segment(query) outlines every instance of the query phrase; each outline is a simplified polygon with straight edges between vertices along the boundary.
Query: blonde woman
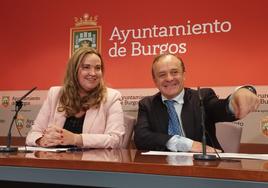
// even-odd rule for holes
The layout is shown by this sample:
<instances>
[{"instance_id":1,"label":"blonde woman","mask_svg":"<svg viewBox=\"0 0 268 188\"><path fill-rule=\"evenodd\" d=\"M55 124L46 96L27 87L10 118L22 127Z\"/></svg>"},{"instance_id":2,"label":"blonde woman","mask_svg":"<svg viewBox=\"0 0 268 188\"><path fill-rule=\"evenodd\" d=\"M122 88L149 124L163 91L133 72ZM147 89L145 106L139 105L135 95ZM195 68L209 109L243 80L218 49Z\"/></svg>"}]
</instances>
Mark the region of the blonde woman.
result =
<instances>
[{"instance_id":1,"label":"blonde woman","mask_svg":"<svg viewBox=\"0 0 268 188\"><path fill-rule=\"evenodd\" d=\"M84 47L77 50L70 59L68 63L63 86L61 87L50 87L47 98L42 106L34 124L28 134L26 140L26 144L33 146L51 147L60 145L65 146L69 145L90 148L117 148L121 146L124 133L123 111L120 102L121 95L118 91L106 87L103 80L104 66L103 60L100 54L92 48Z\"/></svg>"}]
</instances>

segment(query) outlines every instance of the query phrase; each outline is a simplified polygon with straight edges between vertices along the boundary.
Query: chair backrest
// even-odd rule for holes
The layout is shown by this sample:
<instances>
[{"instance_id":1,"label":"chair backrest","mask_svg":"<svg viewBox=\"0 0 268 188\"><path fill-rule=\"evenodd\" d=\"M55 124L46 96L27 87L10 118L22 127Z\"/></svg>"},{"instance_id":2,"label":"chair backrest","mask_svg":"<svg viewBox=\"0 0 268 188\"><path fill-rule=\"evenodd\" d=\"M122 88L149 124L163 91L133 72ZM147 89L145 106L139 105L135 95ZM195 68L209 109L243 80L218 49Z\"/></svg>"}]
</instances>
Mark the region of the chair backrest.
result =
<instances>
[{"instance_id":1,"label":"chair backrest","mask_svg":"<svg viewBox=\"0 0 268 188\"><path fill-rule=\"evenodd\" d=\"M224 152L231 153L237 153L239 152L241 136L242 131L242 127L239 125L235 124L231 122L219 122L215 124L216 126L216 135L219 142L224 151Z\"/></svg>"},{"instance_id":2,"label":"chair backrest","mask_svg":"<svg viewBox=\"0 0 268 188\"><path fill-rule=\"evenodd\" d=\"M125 130L125 134L123 138L122 148L129 148L130 143L133 133L134 125L136 122L136 118L133 117L129 115L124 115L124 122Z\"/></svg>"}]
</instances>

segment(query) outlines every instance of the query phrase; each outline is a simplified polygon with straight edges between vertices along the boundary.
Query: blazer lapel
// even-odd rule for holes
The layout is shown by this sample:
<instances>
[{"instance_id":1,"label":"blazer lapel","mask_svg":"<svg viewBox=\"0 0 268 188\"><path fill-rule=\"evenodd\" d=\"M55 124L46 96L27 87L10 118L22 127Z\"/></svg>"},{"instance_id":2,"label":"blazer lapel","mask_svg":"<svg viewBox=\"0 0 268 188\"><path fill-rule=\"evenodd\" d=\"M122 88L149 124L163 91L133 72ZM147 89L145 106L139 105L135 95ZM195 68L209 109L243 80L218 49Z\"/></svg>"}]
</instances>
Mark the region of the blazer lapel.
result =
<instances>
[{"instance_id":1,"label":"blazer lapel","mask_svg":"<svg viewBox=\"0 0 268 188\"><path fill-rule=\"evenodd\" d=\"M88 110L87 109L86 114L83 126L83 132L89 132L92 127L95 123L94 123L95 121L100 108L96 109L97 108L92 108Z\"/></svg>"},{"instance_id":2,"label":"blazer lapel","mask_svg":"<svg viewBox=\"0 0 268 188\"><path fill-rule=\"evenodd\" d=\"M62 128L63 128L64 125L66 120L66 117L64 112L58 112L56 108L54 119L53 122L54 120L53 124Z\"/></svg>"}]
</instances>

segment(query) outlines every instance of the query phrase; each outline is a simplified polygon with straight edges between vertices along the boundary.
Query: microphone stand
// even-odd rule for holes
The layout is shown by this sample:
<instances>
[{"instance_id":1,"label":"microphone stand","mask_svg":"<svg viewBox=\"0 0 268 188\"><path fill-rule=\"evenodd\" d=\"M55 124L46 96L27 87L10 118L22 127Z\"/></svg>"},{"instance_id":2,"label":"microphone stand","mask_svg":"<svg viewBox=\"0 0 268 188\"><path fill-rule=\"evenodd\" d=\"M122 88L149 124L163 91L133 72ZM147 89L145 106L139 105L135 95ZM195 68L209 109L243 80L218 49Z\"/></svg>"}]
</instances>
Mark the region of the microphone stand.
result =
<instances>
[{"instance_id":1,"label":"microphone stand","mask_svg":"<svg viewBox=\"0 0 268 188\"><path fill-rule=\"evenodd\" d=\"M15 115L14 115L11 123L9 129L7 137L7 146L5 147L0 148L0 153L3 152L16 152L18 151L18 147L11 147L11 133L12 127L14 122L17 118L18 113L21 109L23 105L23 104L22 100L27 96L38 87L35 87L28 92L22 97L18 100L15 103Z\"/></svg>"},{"instance_id":2,"label":"microphone stand","mask_svg":"<svg viewBox=\"0 0 268 188\"><path fill-rule=\"evenodd\" d=\"M194 154L193 157L195 160L217 160L216 155L207 155L206 148L206 136L205 119L205 111L203 101L200 90L200 87L198 87L198 94L200 103L201 117L202 134L202 154Z\"/></svg>"}]
</instances>

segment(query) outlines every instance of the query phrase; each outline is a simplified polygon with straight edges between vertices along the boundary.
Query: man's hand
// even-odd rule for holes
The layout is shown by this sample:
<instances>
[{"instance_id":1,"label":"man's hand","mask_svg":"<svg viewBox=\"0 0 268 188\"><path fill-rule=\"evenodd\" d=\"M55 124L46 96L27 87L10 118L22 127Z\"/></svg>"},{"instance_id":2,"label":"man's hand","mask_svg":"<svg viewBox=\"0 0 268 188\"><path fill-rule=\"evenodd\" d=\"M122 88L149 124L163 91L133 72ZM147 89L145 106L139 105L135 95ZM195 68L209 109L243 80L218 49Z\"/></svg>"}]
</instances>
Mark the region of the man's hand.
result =
<instances>
[{"instance_id":1,"label":"man's hand","mask_svg":"<svg viewBox=\"0 0 268 188\"><path fill-rule=\"evenodd\" d=\"M243 118L249 113L255 111L259 107L260 103L260 101L258 97L253 93L247 89L245 88L241 88L234 92L231 98L231 102L230 100L232 107L233 107L236 118L242 119Z\"/></svg>"}]
</instances>

